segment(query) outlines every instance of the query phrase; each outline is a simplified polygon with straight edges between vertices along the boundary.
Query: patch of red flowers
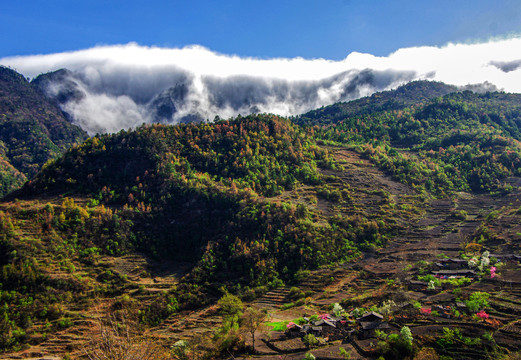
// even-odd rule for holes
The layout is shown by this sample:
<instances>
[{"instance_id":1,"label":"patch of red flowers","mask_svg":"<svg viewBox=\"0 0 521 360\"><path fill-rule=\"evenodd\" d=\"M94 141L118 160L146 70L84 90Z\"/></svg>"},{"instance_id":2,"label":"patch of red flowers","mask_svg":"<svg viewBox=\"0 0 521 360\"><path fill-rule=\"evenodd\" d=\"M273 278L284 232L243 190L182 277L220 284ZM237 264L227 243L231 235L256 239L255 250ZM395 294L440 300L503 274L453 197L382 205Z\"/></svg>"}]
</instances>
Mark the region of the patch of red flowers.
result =
<instances>
[{"instance_id":1,"label":"patch of red flowers","mask_svg":"<svg viewBox=\"0 0 521 360\"><path fill-rule=\"evenodd\" d=\"M431 308L421 308L420 310L422 314L429 315L431 314L432 310Z\"/></svg>"},{"instance_id":2,"label":"patch of red flowers","mask_svg":"<svg viewBox=\"0 0 521 360\"><path fill-rule=\"evenodd\" d=\"M481 310L481 311L477 313L477 316L484 320L489 318L489 315L483 310Z\"/></svg>"}]
</instances>

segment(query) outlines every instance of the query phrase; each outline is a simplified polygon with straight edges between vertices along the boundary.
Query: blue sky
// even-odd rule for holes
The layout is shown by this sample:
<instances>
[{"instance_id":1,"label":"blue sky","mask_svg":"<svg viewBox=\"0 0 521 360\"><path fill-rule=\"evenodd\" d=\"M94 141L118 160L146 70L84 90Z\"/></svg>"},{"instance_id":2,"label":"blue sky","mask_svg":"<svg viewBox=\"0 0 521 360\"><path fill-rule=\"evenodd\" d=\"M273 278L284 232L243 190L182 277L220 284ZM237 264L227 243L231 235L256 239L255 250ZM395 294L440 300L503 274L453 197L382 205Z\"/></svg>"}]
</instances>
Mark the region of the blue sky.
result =
<instances>
[{"instance_id":1,"label":"blue sky","mask_svg":"<svg viewBox=\"0 0 521 360\"><path fill-rule=\"evenodd\" d=\"M187 90L186 101L176 103L177 112L168 121L175 123L187 115L197 114L209 120L218 115L225 118L257 111L285 115L295 115L339 101L348 101L380 91L392 89L413 80L433 80L464 87L471 84L482 91L497 90L521 93L521 0L230 0L226 1L192 0L88 0L4 1L0 9L0 64L10 67L30 78L63 68L71 70L67 80L85 95L81 101L72 101L62 105L76 123L91 133L116 131L155 121L149 106L158 96L164 97L165 91L181 83ZM61 85L56 82L48 91L59 91Z\"/></svg>"},{"instance_id":2,"label":"blue sky","mask_svg":"<svg viewBox=\"0 0 521 360\"><path fill-rule=\"evenodd\" d=\"M0 13L0 31L4 35L0 45L0 57L35 54L45 54L89 48L98 45L124 44L134 41L141 45L179 48L193 44L201 45L219 53L264 58L285 57L323 58L338 60L355 51L384 56L400 48L425 45L438 46L451 42L465 43L488 40L492 37L503 37L521 34L521 1L497 0L438 0L434 1L412 0L278 0L250 1L246 0L214 1L195 0L185 1L172 0L168 1L94 0L89 1L38 0L34 1L4 1Z\"/></svg>"}]
</instances>

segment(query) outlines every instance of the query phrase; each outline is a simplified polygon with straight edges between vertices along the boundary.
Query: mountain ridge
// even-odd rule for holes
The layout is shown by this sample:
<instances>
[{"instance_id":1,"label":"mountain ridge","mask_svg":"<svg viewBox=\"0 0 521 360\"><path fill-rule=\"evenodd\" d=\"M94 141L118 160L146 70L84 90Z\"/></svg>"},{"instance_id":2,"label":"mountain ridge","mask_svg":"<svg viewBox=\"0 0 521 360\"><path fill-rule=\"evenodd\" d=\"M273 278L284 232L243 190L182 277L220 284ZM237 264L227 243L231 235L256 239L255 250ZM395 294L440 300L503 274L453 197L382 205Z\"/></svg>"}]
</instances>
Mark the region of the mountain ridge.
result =
<instances>
[{"instance_id":1,"label":"mountain ridge","mask_svg":"<svg viewBox=\"0 0 521 360\"><path fill-rule=\"evenodd\" d=\"M392 110L398 110L417 103L425 102L437 97L446 95L450 93L459 91L458 87L451 85L447 85L440 82L417 80L405 84L393 90L378 92L369 96L347 102L341 102L326 106L295 117L295 121L300 124L314 124L313 118L321 118L321 124L328 123L335 123L344 118L367 115L371 113Z\"/></svg>"}]
</instances>

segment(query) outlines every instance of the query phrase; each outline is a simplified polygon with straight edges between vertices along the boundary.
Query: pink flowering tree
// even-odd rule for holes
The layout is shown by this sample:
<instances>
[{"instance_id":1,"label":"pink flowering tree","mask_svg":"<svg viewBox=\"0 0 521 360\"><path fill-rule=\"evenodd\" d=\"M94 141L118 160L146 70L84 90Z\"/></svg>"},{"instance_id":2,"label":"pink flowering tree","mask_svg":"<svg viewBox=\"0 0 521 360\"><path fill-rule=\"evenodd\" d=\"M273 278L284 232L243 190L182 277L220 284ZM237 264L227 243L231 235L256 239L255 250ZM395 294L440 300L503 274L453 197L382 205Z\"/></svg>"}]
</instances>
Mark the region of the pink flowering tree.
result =
<instances>
[{"instance_id":1,"label":"pink flowering tree","mask_svg":"<svg viewBox=\"0 0 521 360\"><path fill-rule=\"evenodd\" d=\"M492 266L490 269L490 274L492 280L496 275L496 267Z\"/></svg>"},{"instance_id":2,"label":"pink flowering tree","mask_svg":"<svg viewBox=\"0 0 521 360\"><path fill-rule=\"evenodd\" d=\"M480 310L482 311L479 311L476 315L480 318L484 320L485 320L489 318L489 316L484 310Z\"/></svg>"},{"instance_id":3,"label":"pink flowering tree","mask_svg":"<svg viewBox=\"0 0 521 360\"><path fill-rule=\"evenodd\" d=\"M421 307L420 312L425 315L430 315L432 311L432 309L430 308L422 308Z\"/></svg>"}]
</instances>

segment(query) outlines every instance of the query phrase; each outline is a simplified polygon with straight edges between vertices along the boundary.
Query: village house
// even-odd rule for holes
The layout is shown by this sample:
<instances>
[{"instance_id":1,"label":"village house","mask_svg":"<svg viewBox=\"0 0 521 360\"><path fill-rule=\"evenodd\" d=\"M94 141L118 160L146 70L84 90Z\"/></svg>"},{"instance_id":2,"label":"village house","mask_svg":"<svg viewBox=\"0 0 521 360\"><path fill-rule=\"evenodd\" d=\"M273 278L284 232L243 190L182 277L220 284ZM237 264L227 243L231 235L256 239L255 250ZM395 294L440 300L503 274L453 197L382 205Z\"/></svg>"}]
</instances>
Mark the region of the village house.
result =
<instances>
[{"instance_id":1,"label":"village house","mask_svg":"<svg viewBox=\"0 0 521 360\"><path fill-rule=\"evenodd\" d=\"M385 330L390 329L389 324L383 320L383 316L373 311L365 314L361 317L356 319L359 325L359 330L358 337L361 339L366 339L375 336L375 330Z\"/></svg>"},{"instance_id":2,"label":"village house","mask_svg":"<svg viewBox=\"0 0 521 360\"><path fill-rule=\"evenodd\" d=\"M451 309L450 306L445 307L441 305L436 305L432 307L432 311L434 311L438 312L439 316L443 318L450 319L452 315Z\"/></svg>"},{"instance_id":3,"label":"village house","mask_svg":"<svg viewBox=\"0 0 521 360\"><path fill-rule=\"evenodd\" d=\"M451 270L468 269L468 261L463 259L451 258L449 259L443 259L439 261L439 262L435 264L441 269L439 270Z\"/></svg>"},{"instance_id":4,"label":"village house","mask_svg":"<svg viewBox=\"0 0 521 360\"><path fill-rule=\"evenodd\" d=\"M456 310L458 310L461 314L465 314L468 313L468 309L465 303L461 302L456 302Z\"/></svg>"},{"instance_id":5,"label":"village house","mask_svg":"<svg viewBox=\"0 0 521 360\"><path fill-rule=\"evenodd\" d=\"M335 323L326 319L323 319L313 322L313 327L315 328L319 328L320 330L320 336L324 337L328 337L328 338L340 332L337 328Z\"/></svg>"},{"instance_id":6,"label":"village house","mask_svg":"<svg viewBox=\"0 0 521 360\"><path fill-rule=\"evenodd\" d=\"M330 315L325 315L320 319L301 326L301 325L293 323L288 324L285 334L288 338L302 337L308 334L311 334L317 337L321 337L326 339L329 341L343 339L348 334L349 326L345 317L334 317Z\"/></svg>"},{"instance_id":7,"label":"village house","mask_svg":"<svg viewBox=\"0 0 521 360\"><path fill-rule=\"evenodd\" d=\"M408 284L408 286L409 290L422 291L426 290L428 285L428 283L423 281L414 280L410 280Z\"/></svg>"},{"instance_id":8,"label":"village house","mask_svg":"<svg viewBox=\"0 0 521 360\"><path fill-rule=\"evenodd\" d=\"M287 327L285 333L286 337L291 338L293 338L302 337L304 333L305 335L304 328L304 327L294 323L290 323Z\"/></svg>"},{"instance_id":9,"label":"village house","mask_svg":"<svg viewBox=\"0 0 521 360\"><path fill-rule=\"evenodd\" d=\"M395 314L395 315L399 315L402 317L413 317L417 315L419 311L419 309L415 307L412 303L408 302L399 305L398 309Z\"/></svg>"},{"instance_id":10,"label":"village house","mask_svg":"<svg viewBox=\"0 0 521 360\"><path fill-rule=\"evenodd\" d=\"M338 329L346 330L349 329L349 323L346 318L347 317L341 316L339 317L331 317L330 320L333 321Z\"/></svg>"}]
</instances>

